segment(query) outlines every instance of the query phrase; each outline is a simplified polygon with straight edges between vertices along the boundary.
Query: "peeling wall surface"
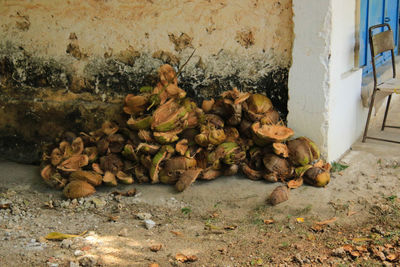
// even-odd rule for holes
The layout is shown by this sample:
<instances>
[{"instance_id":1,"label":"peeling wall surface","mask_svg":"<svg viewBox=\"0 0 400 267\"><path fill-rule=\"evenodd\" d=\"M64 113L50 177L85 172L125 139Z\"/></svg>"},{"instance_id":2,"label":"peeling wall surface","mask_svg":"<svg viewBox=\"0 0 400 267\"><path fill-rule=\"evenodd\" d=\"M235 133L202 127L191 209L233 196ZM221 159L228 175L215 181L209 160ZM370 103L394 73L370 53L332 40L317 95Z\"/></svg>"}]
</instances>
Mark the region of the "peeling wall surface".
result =
<instances>
[{"instance_id":1,"label":"peeling wall surface","mask_svg":"<svg viewBox=\"0 0 400 267\"><path fill-rule=\"evenodd\" d=\"M168 63L178 68L196 48L195 53L180 76L180 84L196 101L216 96L222 91L236 86L241 90L266 93L283 116L287 114L287 87L288 73L291 63L293 35L292 0L244 0L238 1L218 0L214 1L204 0L86 0L38 0L34 1L12 0L0 0L0 146L2 150L15 151L15 144L25 149L25 155L16 155L16 158L36 158L40 142L53 141L63 130L86 131L98 127L103 119L113 119L118 121L121 117L121 99L126 93L136 92L142 85L153 85L156 71L161 64ZM27 147L31 148L32 154L27 153Z\"/></svg>"},{"instance_id":2,"label":"peeling wall surface","mask_svg":"<svg viewBox=\"0 0 400 267\"><path fill-rule=\"evenodd\" d=\"M305 135L311 138L319 145L324 156L329 161L335 160L348 150L357 138L361 135L365 121L366 109L362 107L361 94L361 87L362 69L354 69L355 23L355 16L356 0L333 0L327 1L311 0L309 1L294 1L293 7L294 17L294 26L295 37L293 51L293 64L290 70L289 79L288 125L299 135Z\"/></svg>"}]
</instances>

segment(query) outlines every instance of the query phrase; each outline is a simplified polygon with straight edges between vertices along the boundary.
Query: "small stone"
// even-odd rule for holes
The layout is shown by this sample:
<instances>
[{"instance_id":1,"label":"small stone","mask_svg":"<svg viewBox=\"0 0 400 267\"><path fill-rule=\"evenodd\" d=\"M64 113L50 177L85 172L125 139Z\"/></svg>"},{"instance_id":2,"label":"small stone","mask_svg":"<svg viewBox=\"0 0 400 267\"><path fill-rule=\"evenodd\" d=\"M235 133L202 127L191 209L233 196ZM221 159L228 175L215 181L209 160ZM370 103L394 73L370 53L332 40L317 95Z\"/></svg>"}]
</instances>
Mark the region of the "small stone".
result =
<instances>
[{"instance_id":1,"label":"small stone","mask_svg":"<svg viewBox=\"0 0 400 267\"><path fill-rule=\"evenodd\" d=\"M61 243L61 248L65 248L68 249L72 246L73 242L71 239L64 239Z\"/></svg>"},{"instance_id":2,"label":"small stone","mask_svg":"<svg viewBox=\"0 0 400 267\"><path fill-rule=\"evenodd\" d=\"M337 248L332 251L332 255L337 257L344 258L346 256L346 252L343 247L338 247L340 248Z\"/></svg>"},{"instance_id":3,"label":"small stone","mask_svg":"<svg viewBox=\"0 0 400 267\"><path fill-rule=\"evenodd\" d=\"M80 266L88 267L95 266L97 263L97 258L96 260L95 256L90 255L86 255L79 259L79 262Z\"/></svg>"},{"instance_id":4,"label":"small stone","mask_svg":"<svg viewBox=\"0 0 400 267\"><path fill-rule=\"evenodd\" d=\"M153 228L156 224L153 220L147 219L145 220L144 221L145 225L147 229L149 229Z\"/></svg>"},{"instance_id":5,"label":"small stone","mask_svg":"<svg viewBox=\"0 0 400 267\"><path fill-rule=\"evenodd\" d=\"M79 263L72 261L69 263L69 267L79 267Z\"/></svg>"},{"instance_id":6,"label":"small stone","mask_svg":"<svg viewBox=\"0 0 400 267\"><path fill-rule=\"evenodd\" d=\"M57 263L47 262L47 266L50 267L57 267L60 265Z\"/></svg>"},{"instance_id":7,"label":"small stone","mask_svg":"<svg viewBox=\"0 0 400 267\"><path fill-rule=\"evenodd\" d=\"M143 220L147 220L151 218L152 216L151 214L147 213L137 213L136 215L138 219Z\"/></svg>"},{"instance_id":8,"label":"small stone","mask_svg":"<svg viewBox=\"0 0 400 267\"><path fill-rule=\"evenodd\" d=\"M127 228L123 228L119 233L118 235L124 237L128 236L128 229Z\"/></svg>"},{"instance_id":9,"label":"small stone","mask_svg":"<svg viewBox=\"0 0 400 267\"><path fill-rule=\"evenodd\" d=\"M75 250L74 253L75 256L80 257L78 256L83 256L84 254L84 252L80 250Z\"/></svg>"},{"instance_id":10,"label":"small stone","mask_svg":"<svg viewBox=\"0 0 400 267\"><path fill-rule=\"evenodd\" d=\"M96 197L92 199L92 201L96 208L101 208L105 206L106 205L106 201L104 199L96 198Z\"/></svg>"}]
</instances>

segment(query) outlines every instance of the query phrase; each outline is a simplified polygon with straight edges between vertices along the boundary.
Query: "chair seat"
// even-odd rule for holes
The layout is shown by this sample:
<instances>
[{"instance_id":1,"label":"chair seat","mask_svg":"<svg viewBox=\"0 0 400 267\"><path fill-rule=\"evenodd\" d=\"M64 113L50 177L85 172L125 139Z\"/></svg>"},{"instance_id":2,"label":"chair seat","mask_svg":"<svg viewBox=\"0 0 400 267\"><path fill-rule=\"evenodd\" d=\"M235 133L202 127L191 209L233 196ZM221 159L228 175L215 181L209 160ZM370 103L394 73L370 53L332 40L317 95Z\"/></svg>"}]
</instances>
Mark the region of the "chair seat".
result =
<instances>
[{"instance_id":1,"label":"chair seat","mask_svg":"<svg viewBox=\"0 0 400 267\"><path fill-rule=\"evenodd\" d=\"M400 92L400 79L394 78L391 79L386 81L378 85L377 84L377 89L381 91L391 93L395 93L399 94Z\"/></svg>"}]
</instances>

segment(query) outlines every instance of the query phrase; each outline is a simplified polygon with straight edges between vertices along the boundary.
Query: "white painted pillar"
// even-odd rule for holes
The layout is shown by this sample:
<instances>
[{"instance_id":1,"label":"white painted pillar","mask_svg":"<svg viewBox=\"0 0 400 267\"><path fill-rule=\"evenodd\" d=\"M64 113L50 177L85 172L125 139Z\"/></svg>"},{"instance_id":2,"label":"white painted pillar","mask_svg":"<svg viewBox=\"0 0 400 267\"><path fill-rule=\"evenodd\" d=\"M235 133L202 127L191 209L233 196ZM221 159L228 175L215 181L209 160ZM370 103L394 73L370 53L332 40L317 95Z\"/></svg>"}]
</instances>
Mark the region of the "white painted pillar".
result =
<instances>
[{"instance_id":1,"label":"white painted pillar","mask_svg":"<svg viewBox=\"0 0 400 267\"><path fill-rule=\"evenodd\" d=\"M342 155L361 134L366 110L362 107L361 98L361 70L354 70L355 20L356 0L309 0L307 1L293 1L294 23L294 31L295 37L292 57L293 61L289 74L288 126L294 130L297 136L307 136L316 142L320 147L323 155L327 161L333 161Z\"/></svg>"}]
</instances>

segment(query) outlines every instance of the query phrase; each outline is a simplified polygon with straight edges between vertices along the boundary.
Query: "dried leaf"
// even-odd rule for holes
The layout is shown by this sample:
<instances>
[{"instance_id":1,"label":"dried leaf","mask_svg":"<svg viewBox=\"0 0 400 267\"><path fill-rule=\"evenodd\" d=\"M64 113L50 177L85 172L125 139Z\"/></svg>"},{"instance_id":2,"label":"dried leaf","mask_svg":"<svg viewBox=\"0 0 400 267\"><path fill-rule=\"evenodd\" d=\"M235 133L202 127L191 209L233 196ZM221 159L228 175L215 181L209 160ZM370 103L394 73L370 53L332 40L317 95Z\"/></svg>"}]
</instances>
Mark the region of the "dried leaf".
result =
<instances>
[{"instance_id":1,"label":"dried leaf","mask_svg":"<svg viewBox=\"0 0 400 267\"><path fill-rule=\"evenodd\" d=\"M347 216L351 216L357 213L356 211L351 211L349 210L347 214Z\"/></svg>"},{"instance_id":2,"label":"dried leaf","mask_svg":"<svg viewBox=\"0 0 400 267\"><path fill-rule=\"evenodd\" d=\"M303 184L303 178L299 177L301 178L290 180L287 184L288 188L293 189L295 189L299 187Z\"/></svg>"},{"instance_id":3,"label":"dried leaf","mask_svg":"<svg viewBox=\"0 0 400 267\"><path fill-rule=\"evenodd\" d=\"M334 217L333 218L326 220L318 222L315 223L318 225L326 225L334 222L338 219L335 217Z\"/></svg>"},{"instance_id":4,"label":"dried leaf","mask_svg":"<svg viewBox=\"0 0 400 267\"><path fill-rule=\"evenodd\" d=\"M148 267L159 267L159 264L155 263L151 263L151 265L150 263Z\"/></svg>"},{"instance_id":5,"label":"dried leaf","mask_svg":"<svg viewBox=\"0 0 400 267\"><path fill-rule=\"evenodd\" d=\"M10 208L11 203L4 203L0 204L0 209L6 209Z\"/></svg>"},{"instance_id":6,"label":"dried leaf","mask_svg":"<svg viewBox=\"0 0 400 267\"><path fill-rule=\"evenodd\" d=\"M386 258L386 259L390 261L394 261L398 259L399 258L399 254L398 254L391 253L387 255Z\"/></svg>"},{"instance_id":7,"label":"dried leaf","mask_svg":"<svg viewBox=\"0 0 400 267\"><path fill-rule=\"evenodd\" d=\"M354 247L351 245L347 244L341 247L347 252L350 252L354 250Z\"/></svg>"},{"instance_id":8,"label":"dried leaf","mask_svg":"<svg viewBox=\"0 0 400 267\"><path fill-rule=\"evenodd\" d=\"M230 225L228 226L224 226L224 229L227 230L235 230L237 227L237 225Z\"/></svg>"},{"instance_id":9,"label":"dried leaf","mask_svg":"<svg viewBox=\"0 0 400 267\"><path fill-rule=\"evenodd\" d=\"M275 221L272 219L266 219L263 221L265 222L263 223L268 225L269 224L273 224Z\"/></svg>"},{"instance_id":10,"label":"dried leaf","mask_svg":"<svg viewBox=\"0 0 400 267\"><path fill-rule=\"evenodd\" d=\"M299 223L303 223L304 222L304 218L300 217L296 218L296 221Z\"/></svg>"},{"instance_id":11,"label":"dried leaf","mask_svg":"<svg viewBox=\"0 0 400 267\"><path fill-rule=\"evenodd\" d=\"M175 231L171 230L170 232L177 236L183 236L183 233L179 232L180 231Z\"/></svg>"},{"instance_id":12,"label":"dried leaf","mask_svg":"<svg viewBox=\"0 0 400 267\"><path fill-rule=\"evenodd\" d=\"M64 234L59 232L52 232L50 233L44 237L45 239L50 240L62 240L70 238L73 238L81 236L81 235Z\"/></svg>"},{"instance_id":13,"label":"dried leaf","mask_svg":"<svg viewBox=\"0 0 400 267\"><path fill-rule=\"evenodd\" d=\"M370 238L362 237L360 238L353 238L352 241L356 243L364 242L373 240Z\"/></svg>"}]
</instances>

